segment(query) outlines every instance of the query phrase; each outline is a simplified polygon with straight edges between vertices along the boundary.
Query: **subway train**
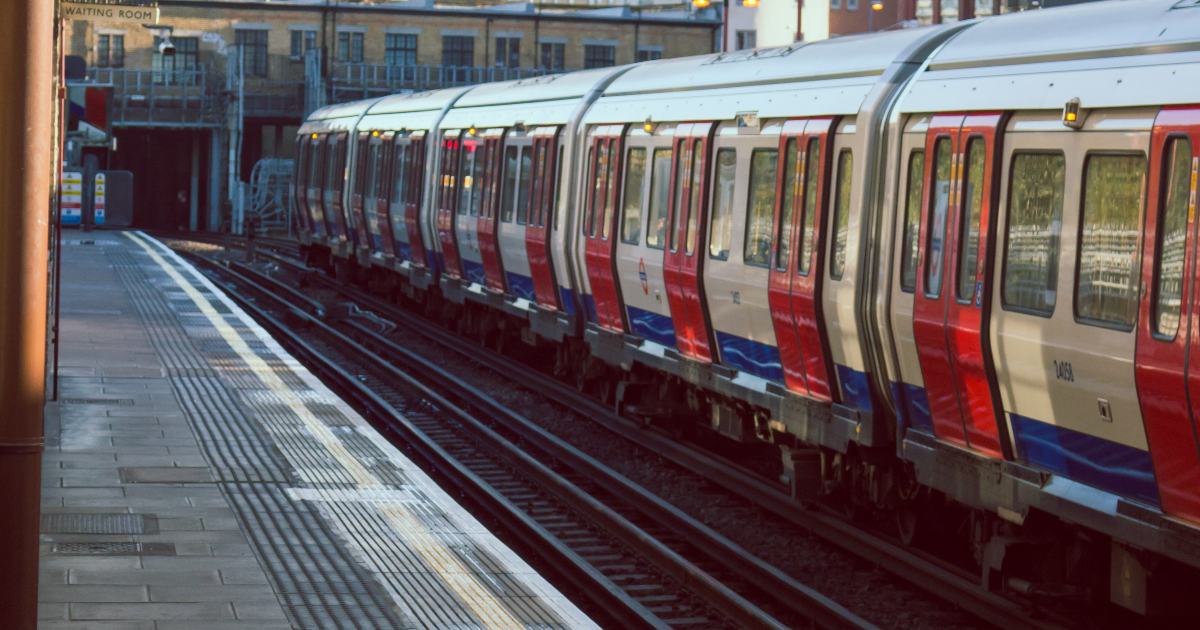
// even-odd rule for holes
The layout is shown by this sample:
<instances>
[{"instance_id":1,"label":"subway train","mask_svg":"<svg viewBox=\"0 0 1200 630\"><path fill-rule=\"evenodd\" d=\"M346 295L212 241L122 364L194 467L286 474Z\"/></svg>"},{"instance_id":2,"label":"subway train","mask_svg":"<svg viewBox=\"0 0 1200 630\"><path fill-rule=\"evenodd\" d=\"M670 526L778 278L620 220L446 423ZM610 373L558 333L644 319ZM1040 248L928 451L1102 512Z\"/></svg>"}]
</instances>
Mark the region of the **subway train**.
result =
<instances>
[{"instance_id":1,"label":"subway train","mask_svg":"<svg viewBox=\"0 0 1200 630\"><path fill-rule=\"evenodd\" d=\"M798 500L826 499L894 518L897 532L915 543L924 532L957 539L989 588L1040 598L1108 602L1142 615L1192 614L1186 586L1200 584L1200 407L1200 378L1189 363L1200 354L1200 250L1195 218L1200 139L1200 1L1145 0L1105 2L928 27L394 96L325 107L313 113L298 132L295 186L302 246L308 261L417 305L490 342L535 345L558 372L636 416L663 423L692 423L761 450Z\"/></svg>"}]
</instances>

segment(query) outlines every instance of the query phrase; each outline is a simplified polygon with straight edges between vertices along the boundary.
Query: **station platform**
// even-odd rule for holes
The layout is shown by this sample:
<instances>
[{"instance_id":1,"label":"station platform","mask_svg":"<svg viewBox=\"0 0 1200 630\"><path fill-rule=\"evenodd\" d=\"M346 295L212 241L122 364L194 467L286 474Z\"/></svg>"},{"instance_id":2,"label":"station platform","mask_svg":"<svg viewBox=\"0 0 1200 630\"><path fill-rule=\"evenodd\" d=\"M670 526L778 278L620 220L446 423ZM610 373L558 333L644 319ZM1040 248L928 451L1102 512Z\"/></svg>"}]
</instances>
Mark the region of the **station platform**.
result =
<instances>
[{"instance_id":1,"label":"station platform","mask_svg":"<svg viewBox=\"0 0 1200 630\"><path fill-rule=\"evenodd\" d=\"M242 628L588 628L596 625L293 358L201 274L159 242L139 232L66 233L63 253L60 396L48 415L60 428L48 430L44 463L39 628L163 630Z\"/></svg>"}]
</instances>

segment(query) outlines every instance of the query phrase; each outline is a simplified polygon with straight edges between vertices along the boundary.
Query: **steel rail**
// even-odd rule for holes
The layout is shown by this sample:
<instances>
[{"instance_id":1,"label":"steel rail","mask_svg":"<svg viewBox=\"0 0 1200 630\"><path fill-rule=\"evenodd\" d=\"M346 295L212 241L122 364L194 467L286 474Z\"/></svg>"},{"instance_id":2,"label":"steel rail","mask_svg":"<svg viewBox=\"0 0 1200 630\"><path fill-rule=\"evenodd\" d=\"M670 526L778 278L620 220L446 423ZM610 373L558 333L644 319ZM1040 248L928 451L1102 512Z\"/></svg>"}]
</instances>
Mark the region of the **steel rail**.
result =
<instances>
[{"instance_id":1,"label":"steel rail","mask_svg":"<svg viewBox=\"0 0 1200 630\"><path fill-rule=\"evenodd\" d=\"M529 472L575 508L604 524L606 531L614 532L625 543L639 552L741 627L783 627L778 621L608 506L596 500L488 427L473 415L447 399L443 394L390 364L375 351L367 349L339 331L306 312L311 304L303 301L298 305L271 292L277 287L259 282L250 276L262 276L246 268L233 270L214 263L203 257L196 257L206 266L275 301L301 320L310 331L315 330L407 386L418 390L438 407L453 416L524 471ZM449 389L469 404L485 410L492 419L508 420L507 427L514 430L521 424L520 438L532 441L576 472L584 469L594 476L607 469L597 461L565 444L555 444L556 439L526 419L520 418L486 395L431 364L409 364L421 370L423 376L438 372L440 389ZM807 606L803 615L822 627L863 627L869 624L838 605L754 558L761 574L775 573L774 586L784 585L788 594L818 603ZM635 496L644 510L647 498L658 498L609 470L606 486L623 500ZM703 529L701 525L659 499L657 521L668 528ZM709 536L694 544L700 549L713 544L725 554L736 554L740 550L710 529ZM343 371L322 368L322 372L353 389L365 389L363 384ZM296 333L276 319L267 324L273 331L290 342ZM406 438L425 446L430 440L412 440L420 431L410 424L399 422ZM329 362L311 347L297 353L316 363ZM239 299L258 316L271 317L252 303ZM369 329L355 324L358 333L374 335ZM383 347L394 352L398 347L388 341ZM386 418L396 417L399 412L389 408ZM373 407L378 408L381 401L370 401ZM741 556L751 558L746 552L740 551Z\"/></svg>"},{"instance_id":2,"label":"steel rail","mask_svg":"<svg viewBox=\"0 0 1200 630\"><path fill-rule=\"evenodd\" d=\"M432 341L530 388L598 423L620 436L640 444L765 509L866 560L942 599L950 601L979 618L1006 628L1041 628L1052 622L1046 619L1032 619L1025 607L1011 600L987 591L958 571L936 560L896 544L824 512L808 509L791 498L782 487L729 462L621 416L569 385L466 339L404 309L358 289L334 282L319 272L282 259L276 261L308 274L320 284L424 336Z\"/></svg>"}]
</instances>

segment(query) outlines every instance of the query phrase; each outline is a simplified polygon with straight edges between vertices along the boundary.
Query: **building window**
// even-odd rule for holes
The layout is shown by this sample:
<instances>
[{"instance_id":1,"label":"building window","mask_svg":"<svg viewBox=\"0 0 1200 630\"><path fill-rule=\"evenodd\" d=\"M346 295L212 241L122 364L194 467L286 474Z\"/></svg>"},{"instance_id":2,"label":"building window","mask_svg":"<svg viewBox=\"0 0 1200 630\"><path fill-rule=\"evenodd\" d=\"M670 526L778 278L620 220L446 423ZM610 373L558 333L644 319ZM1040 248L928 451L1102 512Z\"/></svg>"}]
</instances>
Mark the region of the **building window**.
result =
<instances>
[{"instance_id":1,"label":"building window","mask_svg":"<svg viewBox=\"0 0 1200 630\"><path fill-rule=\"evenodd\" d=\"M584 69L608 67L615 65L615 46L607 44L588 44L584 46Z\"/></svg>"},{"instance_id":2,"label":"building window","mask_svg":"<svg viewBox=\"0 0 1200 630\"><path fill-rule=\"evenodd\" d=\"M177 53L173 56L163 56L158 52L162 37L154 36L154 55L152 60L153 80L156 84L165 85L191 85L195 83L195 72L198 67L198 48L199 40L195 37L176 37L171 39ZM249 63L247 59L247 73L249 73Z\"/></svg>"},{"instance_id":3,"label":"building window","mask_svg":"<svg viewBox=\"0 0 1200 630\"><path fill-rule=\"evenodd\" d=\"M301 60L307 52L316 48L316 40L317 32L310 30L293 30L290 34L290 57L294 60Z\"/></svg>"},{"instance_id":4,"label":"building window","mask_svg":"<svg viewBox=\"0 0 1200 630\"><path fill-rule=\"evenodd\" d=\"M236 32L236 45L240 47L243 52L243 60L246 76L265 78L268 74L268 30L255 30L241 29Z\"/></svg>"},{"instance_id":5,"label":"building window","mask_svg":"<svg viewBox=\"0 0 1200 630\"><path fill-rule=\"evenodd\" d=\"M498 67L513 68L520 68L520 37L495 37L495 52L494 65Z\"/></svg>"},{"instance_id":6,"label":"building window","mask_svg":"<svg viewBox=\"0 0 1200 630\"><path fill-rule=\"evenodd\" d=\"M637 61L639 62L657 60L662 59L663 55L662 50L658 48L639 48L637 52Z\"/></svg>"},{"instance_id":7,"label":"building window","mask_svg":"<svg viewBox=\"0 0 1200 630\"><path fill-rule=\"evenodd\" d=\"M337 60L344 63L362 63L364 58L364 34L361 32L339 32L338 37Z\"/></svg>"},{"instance_id":8,"label":"building window","mask_svg":"<svg viewBox=\"0 0 1200 630\"><path fill-rule=\"evenodd\" d=\"M124 67L124 36L117 34L102 34L98 36L98 41L96 55L96 66L101 67Z\"/></svg>"},{"instance_id":9,"label":"building window","mask_svg":"<svg viewBox=\"0 0 1200 630\"><path fill-rule=\"evenodd\" d=\"M735 35L735 49L738 50L752 49L756 47L756 31L752 30L738 30Z\"/></svg>"},{"instance_id":10,"label":"building window","mask_svg":"<svg viewBox=\"0 0 1200 630\"><path fill-rule=\"evenodd\" d=\"M385 57L387 65L398 66L406 66L417 65L417 34L403 34L391 33L386 35L385 44Z\"/></svg>"},{"instance_id":11,"label":"building window","mask_svg":"<svg viewBox=\"0 0 1200 630\"><path fill-rule=\"evenodd\" d=\"M830 0L830 8L833 9L840 9L841 7L841 0Z\"/></svg>"},{"instance_id":12,"label":"building window","mask_svg":"<svg viewBox=\"0 0 1200 630\"><path fill-rule=\"evenodd\" d=\"M565 43L544 42L540 44L540 67L550 71L561 71L565 69Z\"/></svg>"},{"instance_id":13,"label":"building window","mask_svg":"<svg viewBox=\"0 0 1200 630\"><path fill-rule=\"evenodd\" d=\"M858 0L846 0L846 9L850 11L857 11L859 8L859 4Z\"/></svg>"},{"instance_id":14,"label":"building window","mask_svg":"<svg viewBox=\"0 0 1200 630\"><path fill-rule=\"evenodd\" d=\"M468 36L445 35L443 39L443 47L442 64L449 68L446 78L450 82L464 83L470 80L471 74L471 68L474 62L474 37Z\"/></svg>"}]
</instances>

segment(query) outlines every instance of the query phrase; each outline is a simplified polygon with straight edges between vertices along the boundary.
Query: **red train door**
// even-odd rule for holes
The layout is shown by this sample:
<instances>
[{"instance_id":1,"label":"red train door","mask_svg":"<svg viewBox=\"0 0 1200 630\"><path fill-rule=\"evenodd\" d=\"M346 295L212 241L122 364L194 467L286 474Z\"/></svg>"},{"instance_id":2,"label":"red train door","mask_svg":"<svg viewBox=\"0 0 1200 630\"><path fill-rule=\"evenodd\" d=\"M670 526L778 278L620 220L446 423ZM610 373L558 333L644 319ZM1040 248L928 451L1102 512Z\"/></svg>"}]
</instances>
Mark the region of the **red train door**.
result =
<instances>
[{"instance_id":1,"label":"red train door","mask_svg":"<svg viewBox=\"0 0 1200 630\"><path fill-rule=\"evenodd\" d=\"M483 145L484 175L481 192L484 196L481 211L478 219L477 228L481 258L484 267L486 287L502 293L505 289L504 274L499 250L497 220L500 192L502 188L502 171L503 161L501 157L503 133L488 133Z\"/></svg>"},{"instance_id":2,"label":"red train door","mask_svg":"<svg viewBox=\"0 0 1200 630\"><path fill-rule=\"evenodd\" d=\"M425 148L424 131L411 134L405 164L399 176L406 179L404 190L404 219L412 264L416 266L424 266L426 262L426 251L424 247L419 215L425 174Z\"/></svg>"},{"instance_id":3,"label":"red train door","mask_svg":"<svg viewBox=\"0 0 1200 630\"><path fill-rule=\"evenodd\" d=\"M553 223L555 192L556 187L558 127L538 129L534 132L533 157L534 171L532 179L532 207L530 220L526 228L526 245L536 301L541 306L557 309L559 304L549 244L547 225Z\"/></svg>"},{"instance_id":4,"label":"red train door","mask_svg":"<svg viewBox=\"0 0 1200 630\"><path fill-rule=\"evenodd\" d=\"M832 371L821 306L821 275L823 267L822 246L828 193L827 188L831 151L829 146L834 122L831 118L786 121L780 137L780 172L777 186L775 222L777 235L772 255L768 297L787 388L824 401L832 400L830 375Z\"/></svg>"},{"instance_id":5,"label":"red train door","mask_svg":"<svg viewBox=\"0 0 1200 630\"><path fill-rule=\"evenodd\" d=\"M615 238L611 237L616 233L618 216L616 209L619 176L621 172L624 126L616 125L598 128L591 136L586 184L587 192L582 234L586 240L585 258L592 301L591 315L599 326L616 331L625 331L622 303L616 278L615 257Z\"/></svg>"},{"instance_id":6,"label":"red train door","mask_svg":"<svg viewBox=\"0 0 1200 630\"><path fill-rule=\"evenodd\" d=\"M436 224L444 262L444 271L451 277L462 277L461 261L458 254L455 230L456 208L459 195L457 193L458 172L461 165L460 154L461 142L458 137L459 131L447 131L443 141L440 185Z\"/></svg>"},{"instance_id":7,"label":"red train door","mask_svg":"<svg viewBox=\"0 0 1200 630\"><path fill-rule=\"evenodd\" d=\"M1157 117L1152 139L1145 246L1142 269L1143 292L1140 306L1135 371L1142 415L1164 512L1200 523L1200 452L1196 434L1200 393L1200 353L1196 343L1200 338L1200 286L1197 275L1197 234L1196 230L1197 176L1200 160L1200 107L1163 108Z\"/></svg>"},{"instance_id":8,"label":"red train door","mask_svg":"<svg viewBox=\"0 0 1200 630\"><path fill-rule=\"evenodd\" d=\"M927 186L922 212L920 266L914 310L914 335L926 386L936 436L994 456L1010 456L1011 450L998 427L999 410L987 326L990 311L996 187L1001 130L1006 116L999 113L936 115L929 127L926 151L934 157L926 165Z\"/></svg>"},{"instance_id":9,"label":"red train door","mask_svg":"<svg viewBox=\"0 0 1200 630\"><path fill-rule=\"evenodd\" d=\"M668 205L668 245L664 250L664 282L667 289L669 306L675 326L677 346L681 354L695 360L711 362L713 345L707 320L701 276L706 228L711 138L715 128L714 122L683 123L676 128L672 170L673 176Z\"/></svg>"}]
</instances>

